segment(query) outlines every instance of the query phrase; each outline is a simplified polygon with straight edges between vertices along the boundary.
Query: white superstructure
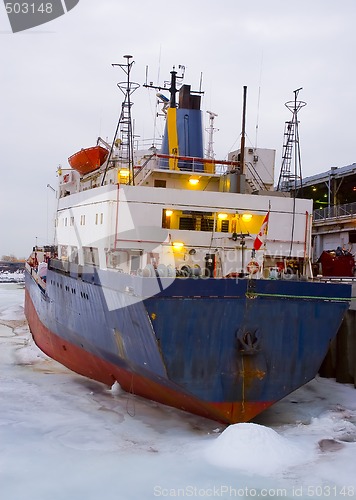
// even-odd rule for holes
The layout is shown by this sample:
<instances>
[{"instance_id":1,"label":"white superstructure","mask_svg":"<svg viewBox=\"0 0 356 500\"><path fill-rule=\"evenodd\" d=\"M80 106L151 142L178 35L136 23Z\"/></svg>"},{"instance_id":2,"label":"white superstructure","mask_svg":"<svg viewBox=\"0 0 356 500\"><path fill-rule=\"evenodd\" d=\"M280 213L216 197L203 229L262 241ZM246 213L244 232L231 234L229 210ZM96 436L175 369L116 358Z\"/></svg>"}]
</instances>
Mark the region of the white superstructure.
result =
<instances>
[{"instance_id":1,"label":"white superstructure","mask_svg":"<svg viewBox=\"0 0 356 500\"><path fill-rule=\"evenodd\" d=\"M262 196L221 191L221 177L231 174L215 174L216 165L208 164L209 171L176 171L159 167L160 158L153 156L136 176L136 180L141 179L139 185L121 184L122 173L118 167L107 172L105 185L100 186L103 171L79 179L76 172L62 172L60 178L60 196L56 221L59 258L81 264L94 264L104 268L110 267L121 272L150 274L153 269L168 273L192 273L205 274L207 255L213 259L214 276L222 277L234 274L249 274L248 266L251 260L258 262L258 271L253 270L255 277L269 276L270 268L277 268L280 272L301 263L304 267L303 272L307 272L310 255L310 236L312 205L310 200L295 199L278 196L273 191ZM268 212L268 230L264 243L259 250L254 251L254 242ZM197 183L190 183L196 177Z\"/></svg>"}]
</instances>

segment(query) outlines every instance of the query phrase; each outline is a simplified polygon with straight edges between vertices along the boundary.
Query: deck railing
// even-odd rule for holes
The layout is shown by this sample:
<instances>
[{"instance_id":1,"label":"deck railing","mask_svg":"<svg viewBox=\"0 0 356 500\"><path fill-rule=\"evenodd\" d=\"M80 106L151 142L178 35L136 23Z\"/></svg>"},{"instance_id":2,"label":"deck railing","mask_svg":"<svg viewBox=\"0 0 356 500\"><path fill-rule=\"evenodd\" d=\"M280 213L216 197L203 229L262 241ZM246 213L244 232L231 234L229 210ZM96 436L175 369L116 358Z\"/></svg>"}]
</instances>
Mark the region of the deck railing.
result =
<instances>
[{"instance_id":1,"label":"deck railing","mask_svg":"<svg viewBox=\"0 0 356 500\"><path fill-rule=\"evenodd\" d=\"M170 169L199 174L204 173L217 174L221 175L227 171L238 167L239 163L235 161L223 160L217 160L204 158L184 156L175 156L163 154L153 154L149 156L141 167L137 169L135 167L135 178L137 182L141 182L152 170L157 169L168 170Z\"/></svg>"},{"instance_id":2,"label":"deck railing","mask_svg":"<svg viewBox=\"0 0 356 500\"><path fill-rule=\"evenodd\" d=\"M338 218L345 218L350 217L356 214L356 202L341 205L337 205L314 210L313 214L314 222L322 221L327 219Z\"/></svg>"}]
</instances>

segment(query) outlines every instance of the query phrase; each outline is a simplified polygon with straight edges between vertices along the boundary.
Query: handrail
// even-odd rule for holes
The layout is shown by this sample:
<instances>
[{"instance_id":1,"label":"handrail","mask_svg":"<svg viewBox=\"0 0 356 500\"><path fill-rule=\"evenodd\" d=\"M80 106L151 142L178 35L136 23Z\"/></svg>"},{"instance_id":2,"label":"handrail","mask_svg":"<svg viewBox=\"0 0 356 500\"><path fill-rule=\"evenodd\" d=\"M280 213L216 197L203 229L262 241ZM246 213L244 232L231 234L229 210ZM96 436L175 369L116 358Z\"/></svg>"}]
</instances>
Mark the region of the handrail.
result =
<instances>
[{"instance_id":1,"label":"handrail","mask_svg":"<svg viewBox=\"0 0 356 500\"><path fill-rule=\"evenodd\" d=\"M254 167L251 163L252 162L248 162L246 165L248 169L252 176L253 181L257 184L258 189L262 189L267 190L267 188L261 177Z\"/></svg>"},{"instance_id":2,"label":"handrail","mask_svg":"<svg viewBox=\"0 0 356 500\"><path fill-rule=\"evenodd\" d=\"M341 205L337 205L320 209L313 210L313 216L314 222L327 219L344 217L348 217L356 214L356 202Z\"/></svg>"},{"instance_id":3,"label":"handrail","mask_svg":"<svg viewBox=\"0 0 356 500\"><path fill-rule=\"evenodd\" d=\"M171 159L184 161L199 162L199 163L216 164L223 165L238 166L240 162L236 161L228 160L219 160L208 158L185 156L174 155L162 154L160 153L156 155L158 158Z\"/></svg>"}]
</instances>

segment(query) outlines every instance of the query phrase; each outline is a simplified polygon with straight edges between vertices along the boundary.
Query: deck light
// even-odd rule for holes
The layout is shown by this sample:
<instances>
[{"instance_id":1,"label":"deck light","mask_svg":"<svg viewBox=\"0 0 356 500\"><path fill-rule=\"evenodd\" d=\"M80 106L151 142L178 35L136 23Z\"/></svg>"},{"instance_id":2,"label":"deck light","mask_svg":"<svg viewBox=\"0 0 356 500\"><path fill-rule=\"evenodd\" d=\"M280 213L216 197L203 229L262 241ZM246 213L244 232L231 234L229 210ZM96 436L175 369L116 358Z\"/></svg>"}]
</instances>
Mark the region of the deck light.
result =
<instances>
[{"instance_id":1,"label":"deck light","mask_svg":"<svg viewBox=\"0 0 356 500\"><path fill-rule=\"evenodd\" d=\"M173 248L177 250L181 250L183 248L184 244L184 243L179 241L176 241L172 242L172 244Z\"/></svg>"},{"instance_id":2,"label":"deck light","mask_svg":"<svg viewBox=\"0 0 356 500\"><path fill-rule=\"evenodd\" d=\"M167 217L168 217L172 216L173 212L172 210L166 210L165 213Z\"/></svg>"},{"instance_id":3,"label":"deck light","mask_svg":"<svg viewBox=\"0 0 356 500\"><path fill-rule=\"evenodd\" d=\"M244 213L242 216L242 220L245 222L249 222L252 218L252 214L248 213Z\"/></svg>"},{"instance_id":4,"label":"deck light","mask_svg":"<svg viewBox=\"0 0 356 500\"><path fill-rule=\"evenodd\" d=\"M189 179L189 183L193 186L197 185L199 182L199 178L195 177L192 177Z\"/></svg>"},{"instance_id":5,"label":"deck light","mask_svg":"<svg viewBox=\"0 0 356 500\"><path fill-rule=\"evenodd\" d=\"M226 219L228 216L226 213L219 213L218 216L219 219L222 220Z\"/></svg>"}]
</instances>

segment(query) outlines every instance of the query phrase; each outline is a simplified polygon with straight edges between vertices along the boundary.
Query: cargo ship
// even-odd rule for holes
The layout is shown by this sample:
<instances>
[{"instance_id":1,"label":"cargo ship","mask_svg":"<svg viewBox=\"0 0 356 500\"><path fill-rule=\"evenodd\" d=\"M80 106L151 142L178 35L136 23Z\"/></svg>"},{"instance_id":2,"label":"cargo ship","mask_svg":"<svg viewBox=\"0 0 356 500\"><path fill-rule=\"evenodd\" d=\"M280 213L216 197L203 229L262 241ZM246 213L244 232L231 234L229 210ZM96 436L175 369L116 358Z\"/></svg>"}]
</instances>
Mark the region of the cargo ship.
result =
<instances>
[{"instance_id":1,"label":"cargo ship","mask_svg":"<svg viewBox=\"0 0 356 500\"><path fill-rule=\"evenodd\" d=\"M204 155L201 94L182 82L176 70L171 71L170 89L157 87L157 102L161 104L166 128L159 148L155 143L146 149L134 148L132 124L132 94L140 86L131 81L132 58L127 55L120 66L128 78L118 84L124 95L121 114L111 145L103 142L69 157L72 168L60 169L56 221L56 241L53 247L35 247L26 264L25 312L34 340L41 350L73 371L111 386L117 382L127 392L227 424L248 421L288 394L314 378L349 306L351 287L344 284L317 282L312 279L311 251L312 200L293 198L273 189L275 151L245 147L243 121L240 150L232 151L224 161L217 161L212 154Z\"/></svg>"}]
</instances>

